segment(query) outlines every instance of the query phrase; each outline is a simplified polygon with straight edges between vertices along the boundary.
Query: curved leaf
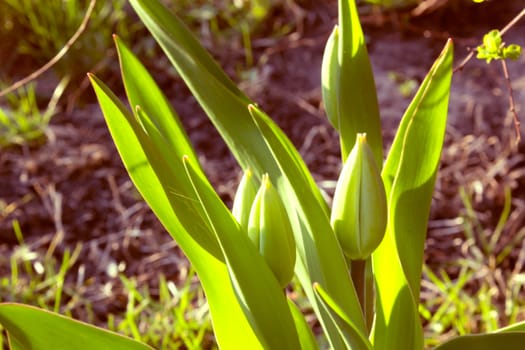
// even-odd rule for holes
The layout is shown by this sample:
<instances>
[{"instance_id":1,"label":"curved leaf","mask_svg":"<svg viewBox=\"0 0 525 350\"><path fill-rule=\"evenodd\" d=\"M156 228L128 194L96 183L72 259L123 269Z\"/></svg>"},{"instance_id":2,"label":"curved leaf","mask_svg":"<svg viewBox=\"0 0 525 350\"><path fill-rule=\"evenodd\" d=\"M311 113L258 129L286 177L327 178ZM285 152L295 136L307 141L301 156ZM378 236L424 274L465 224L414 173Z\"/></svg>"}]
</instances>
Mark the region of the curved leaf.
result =
<instances>
[{"instance_id":1,"label":"curved leaf","mask_svg":"<svg viewBox=\"0 0 525 350\"><path fill-rule=\"evenodd\" d=\"M290 308L295 324L298 335L300 340L301 350L319 350L319 346L316 341L316 339L305 317L299 308L292 300L288 299L288 304Z\"/></svg>"},{"instance_id":2,"label":"curved leaf","mask_svg":"<svg viewBox=\"0 0 525 350\"><path fill-rule=\"evenodd\" d=\"M344 161L355 143L356 135L360 133L366 133L370 146L373 151L376 162L379 166L383 163L383 151L380 114L372 69L367 50L365 40L359 19L355 0L338 0L339 19L338 42L336 46L338 50L338 76L334 78L337 84L334 88L337 94L338 114L338 129L340 136L342 157Z\"/></svg>"},{"instance_id":3,"label":"curved leaf","mask_svg":"<svg viewBox=\"0 0 525 350\"><path fill-rule=\"evenodd\" d=\"M238 223L204 176L195 170L189 158L185 157L183 161L188 176L193 186L196 195L204 210L222 248L233 285L239 302L263 344L265 349L300 349L299 341L292 316L286 301L287 300L277 280L264 260L246 234L241 229Z\"/></svg>"},{"instance_id":4,"label":"curved leaf","mask_svg":"<svg viewBox=\"0 0 525 350\"><path fill-rule=\"evenodd\" d=\"M146 134L144 129L111 91L92 74L90 78L114 141L129 174L135 185L157 217L183 250L197 272L209 303L216 339L220 346L227 349L263 349L238 303L232 287L222 253L214 234L204 217L188 212L195 207L195 202L186 195L180 194L192 189L184 172L181 160L172 156L169 160L180 163L180 170L174 173L170 165L166 164L166 160L159 156L163 154L156 147L154 142ZM143 111L141 120L147 125L150 132L154 133L155 129ZM190 215L194 220L190 222L184 221L185 225L179 220L178 215ZM185 189L176 187L185 180L191 187ZM141 79L141 75L136 75L136 79ZM178 206L176 215L174 206ZM157 143L162 139L157 136ZM179 177L179 183L174 179Z\"/></svg>"},{"instance_id":5,"label":"curved leaf","mask_svg":"<svg viewBox=\"0 0 525 350\"><path fill-rule=\"evenodd\" d=\"M324 277L323 281L329 286L333 297L347 311L357 328L364 332L365 324L353 283L348 277L347 267L340 247L331 228L324 226L328 220L327 216L315 217L310 209L315 208L315 202L311 202L312 198L305 195L301 196L301 184L296 181L301 175L296 168L288 166L294 162L293 153L286 150L293 147L289 141L275 124L271 123L269 117L255 106L250 104L249 110L261 131L272 153L282 170L286 174L284 190L289 192L282 197L287 199L286 204L298 210L298 215L311 215L304 217L292 217L292 219L302 219L306 221L297 223L295 226L310 225L300 233L304 235L295 237L300 256L307 257L296 266L296 273L307 295L315 308L319 308L319 314L322 320L328 317L332 324L324 325L330 327L326 334L333 348L345 348L342 343L343 339L338 337L338 333L333 331L337 326L331 316L326 311L315 296L313 288L305 288L306 283L313 285L315 277Z\"/></svg>"},{"instance_id":6,"label":"curved leaf","mask_svg":"<svg viewBox=\"0 0 525 350\"><path fill-rule=\"evenodd\" d=\"M118 334L51 312L26 305L10 303L0 304L0 323L7 331L10 345L12 350L60 350L83 349L88 350L95 349L152 350L149 346Z\"/></svg>"},{"instance_id":7,"label":"curved leaf","mask_svg":"<svg viewBox=\"0 0 525 350\"><path fill-rule=\"evenodd\" d=\"M329 121L336 130L339 130L339 120L340 116L339 112L338 95L340 69L338 58L339 47L338 49L339 39L339 27L336 25L327 40L324 51L321 70L321 88L323 101L326 114Z\"/></svg>"},{"instance_id":8,"label":"curved leaf","mask_svg":"<svg viewBox=\"0 0 525 350\"><path fill-rule=\"evenodd\" d=\"M177 156L177 160L181 159L184 154L194 160L198 159L179 118L177 114L171 105L147 70L127 46L116 36L113 37L116 45L121 69L123 83L127 94L130 106L133 111L139 106L149 114L155 126L158 130L169 147L170 152Z\"/></svg>"},{"instance_id":9,"label":"curved leaf","mask_svg":"<svg viewBox=\"0 0 525 350\"><path fill-rule=\"evenodd\" d=\"M516 323L515 323L499 329L494 333L507 332L515 332L519 331L521 332L525 332L525 321L520 322Z\"/></svg>"},{"instance_id":10,"label":"curved leaf","mask_svg":"<svg viewBox=\"0 0 525 350\"><path fill-rule=\"evenodd\" d=\"M346 313L330 296L318 283L314 283L314 289L316 297L318 298L321 304L330 315L334 321L348 349L358 350L361 349L372 350L372 346L368 339L361 330L358 329Z\"/></svg>"},{"instance_id":11,"label":"curved leaf","mask_svg":"<svg viewBox=\"0 0 525 350\"><path fill-rule=\"evenodd\" d=\"M518 349L522 348L525 341L525 332L505 332L503 333L497 333L474 335L467 335L454 338L434 348L434 350L462 350L469 349L482 350L505 349Z\"/></svg>"},{"instance_id":12,"label":"curved leaf","mask_svg":"<svg viewBox=\"0 0 525 350\"><path fill-rule=\"evenodd\" d=\"M387 194L389 217L385 238L372 257L377 289L376 318L373 340L376 349L422 349L422 332L418 312L419 293L423 255L424 243L431 200L445 133L450 85L452 72L453 46L450 40L426 77L404 116L383 169L382 176Z\"/></svg>"}]
</instances>

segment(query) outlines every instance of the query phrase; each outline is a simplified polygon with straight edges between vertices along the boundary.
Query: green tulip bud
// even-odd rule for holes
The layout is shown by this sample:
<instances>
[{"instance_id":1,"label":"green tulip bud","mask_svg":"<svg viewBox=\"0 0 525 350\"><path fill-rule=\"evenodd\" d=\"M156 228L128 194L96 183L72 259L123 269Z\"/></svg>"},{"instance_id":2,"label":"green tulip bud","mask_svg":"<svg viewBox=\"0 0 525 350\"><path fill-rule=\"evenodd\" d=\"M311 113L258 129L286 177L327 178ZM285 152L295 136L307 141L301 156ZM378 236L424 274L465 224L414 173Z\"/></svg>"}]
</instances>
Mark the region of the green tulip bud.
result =
<instances>
[{"instance_id":1,"label":"green tulip bud","mask_svg":"<svg viewBox=\"0 0 525 350\"><path fill-rule=\"evenodd\" d=\"M321 86L323 102L328 119L332 125L337 130L339 130L339 111L338 94L340 67L338 59L339 41L339 27L336 25L328 39L326 44L323 57L321 71Z\"/></svg>"},{"instance_id":2,"label":"green tulip bud","mask_svg":"<svg viewBox=\"0 0 525 350\"><path fill-rule=\"evenodd\" d=\"M357 134L356 142L344 165L337 183L333 201L331 217L331 224L336 234L343 251L348 258L354 260L363 260L369 257L374 250L378 247L384 237L387 221L387 210L385 189L371 149L366 141L366 134Z\"/></svg>"},{"instance_id":3,"label":"green tulip bud","mask_svg":"<svg viewBox=\"0 0 525 350\"><path fill-rule=\"evenodd\" d=\"M244 173L242 177L236 192L233 203L232 213L242 228L247 229L248 227L249 218L252 205L258 190L258 186L256 180L253 176L252 170L248 168Z\"/></svg>"},{"instance_id":4,"label":"green tulip bud","mask_svg":"<svg viewBox=\"0 0 525 350\"><path fill-rule=\"evenodd\" d=\"M296 255L295 243L292 230L285 207L279 196L278 192L271 183L267 174L265 174L252 206L249 219L248 230L249 237L265 260L277 279L283 290L293 277Z\"/></svg>"}]
</instances>

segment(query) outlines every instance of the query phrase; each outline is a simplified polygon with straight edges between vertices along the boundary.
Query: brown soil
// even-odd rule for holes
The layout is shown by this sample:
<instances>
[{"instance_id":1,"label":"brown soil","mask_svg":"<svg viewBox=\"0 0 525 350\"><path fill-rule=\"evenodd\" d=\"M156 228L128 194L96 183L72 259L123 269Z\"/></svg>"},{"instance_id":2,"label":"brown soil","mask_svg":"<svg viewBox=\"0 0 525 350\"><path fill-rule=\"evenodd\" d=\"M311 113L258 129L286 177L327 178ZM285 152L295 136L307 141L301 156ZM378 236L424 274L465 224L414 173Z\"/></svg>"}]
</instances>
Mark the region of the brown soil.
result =
<instances>
[{"instance_id":1,"label":"brown soil","mask_svg":"<svg viewBox=\"0 0 525 350\"><path fill-rule=\"evenodd\" d=\"M7 274L9 254L17 243L12 224L17 219L27 243L35 249L46 249L53 239L59 239L56 255L80 242L82 246L81 259L71 271L69 279L76 280L80 265L86 269L85 278L91 282L83 293L96 301L95 313L102 321L108 312L116 312L126 306L119 280L106 274L109 263L124 263L126 275L136 276L141 282L155 284L159 272L176 281L179 267L184 261L181 254L134 189L117 154L97 105L89 102L85 107L61 113L52 120L47 142L41 145L9 148L0 151L0 274ZM496 249L502 249L524 225L524 171L523 142L516 147L505 82L498 62L490 65L472 60L453 80L450 113L450 125L430 221L426 255L427 264L437 270L464 256L465 232L459 220L466 213L458 191L461 186L472 196L474 209L488 233L493 231L504 203L504 188L509 185L512 193L512 214ZM319 85L320 64L325 41L336 20L335 1L307 3L285 19L296 21L293 34L277 39L264 38L264 27L253 43L255 56L262 63L250 71L256 78L242 81L242 87L286 132L300 151L317 180L335 180L339 170L338 138L325 119L322 109ZM468 54L466 47L475 47L488 30L502 27L523 6L517 1L500 0L476 7L445 8L406 23L402 14L394 13L362 15L368 40L385 128L385 138L391 141L396 126L410 100L400 93L399 84L390 77L394 72L401 81L413 80L420 82L449 35L455 39L457 62ZM212 182L225 201L230 203L238 180L238 167L223 143L183 84L150 63L182 119ZM525 56L518 62L509 62L509 68L518 109L522 112L525 99ZM232 76L242 56L242 49L211 47L214 53ZM507 41L525 45L524 25L520 24L504 36ZM517 260L521 242L502 266L513 270ZM102 297L101 286L108 281L115 287L111 297ZM266 24L282 19L283 14L276 13ZM118 90L116 78L110 85Z\"/></svg>"}]
</instances>

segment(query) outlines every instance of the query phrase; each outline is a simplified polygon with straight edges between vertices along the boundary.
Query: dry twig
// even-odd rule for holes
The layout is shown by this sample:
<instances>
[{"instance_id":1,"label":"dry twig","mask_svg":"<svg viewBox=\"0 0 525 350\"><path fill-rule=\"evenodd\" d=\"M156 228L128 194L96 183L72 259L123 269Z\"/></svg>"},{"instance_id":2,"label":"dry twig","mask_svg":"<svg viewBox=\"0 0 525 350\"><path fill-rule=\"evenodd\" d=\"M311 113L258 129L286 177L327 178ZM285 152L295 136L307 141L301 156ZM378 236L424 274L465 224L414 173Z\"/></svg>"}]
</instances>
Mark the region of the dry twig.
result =
<instances>
[{"instance_id":1,"label":"dry twig","mask_svg":"<svg viewBox=\"0 0 525 350\"><path fill-rule=\"evenodd\" d=\"M48 70L58 62L69 50L84 31L87 27L88 22L96 4L96 0L91 0L85 15L78 29L59 52L45 64L40 68L24 78L16 82L9 86L5 89L0 92L0 98L18 89L28 83L36 79Z\"/></svg>"}]
</instances>

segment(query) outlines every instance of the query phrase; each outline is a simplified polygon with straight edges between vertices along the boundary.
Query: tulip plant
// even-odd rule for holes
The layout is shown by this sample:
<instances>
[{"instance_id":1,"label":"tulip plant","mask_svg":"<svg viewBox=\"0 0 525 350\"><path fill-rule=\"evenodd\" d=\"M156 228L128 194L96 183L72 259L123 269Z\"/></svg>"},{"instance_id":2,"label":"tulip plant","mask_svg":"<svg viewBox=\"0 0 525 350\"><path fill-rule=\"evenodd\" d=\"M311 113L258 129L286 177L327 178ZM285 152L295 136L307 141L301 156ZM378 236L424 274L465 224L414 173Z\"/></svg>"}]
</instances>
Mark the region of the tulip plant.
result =
<instances>
[{"instance_id":1,"label":"tulip plant","mask_svg":"<svg viewBox=\"0 0 525 350\"><path fill-rule=\"evenodd\" d=\"M327 204L300 155L287 137L261 109L237 88L179 19L154 0L131 0L131 5L165 52L235 156L244 173L231 212L221 200L207 179L178 117L146 69L119 38L115 37L125 87L131 110L97 77L89 75L115 144L134 183L151 208L182 249L197 272L209 304L216 339L220 349L320 349L317 338L324 337L333 349L423 350L423 332L418 311L424 245L431 199L444 138L452 71L453 43L448 41L404 114L388 155L384 158L378 105L371 67L354 0L338 0L339 22L328 39L322 65L322 95L328 119L340 135L342 166L331 207ZM0 323L7 329L12 349L149 349L145 345L67 318L23 305L0 304ZM490 334L459 337L438 346L438 350L469 349L520 348L525 340L525 323L520 323ZM301 311L287 295L284 290L294 275L298 278L322 329L314 334Z\"/></svg>"}]
</instances>

